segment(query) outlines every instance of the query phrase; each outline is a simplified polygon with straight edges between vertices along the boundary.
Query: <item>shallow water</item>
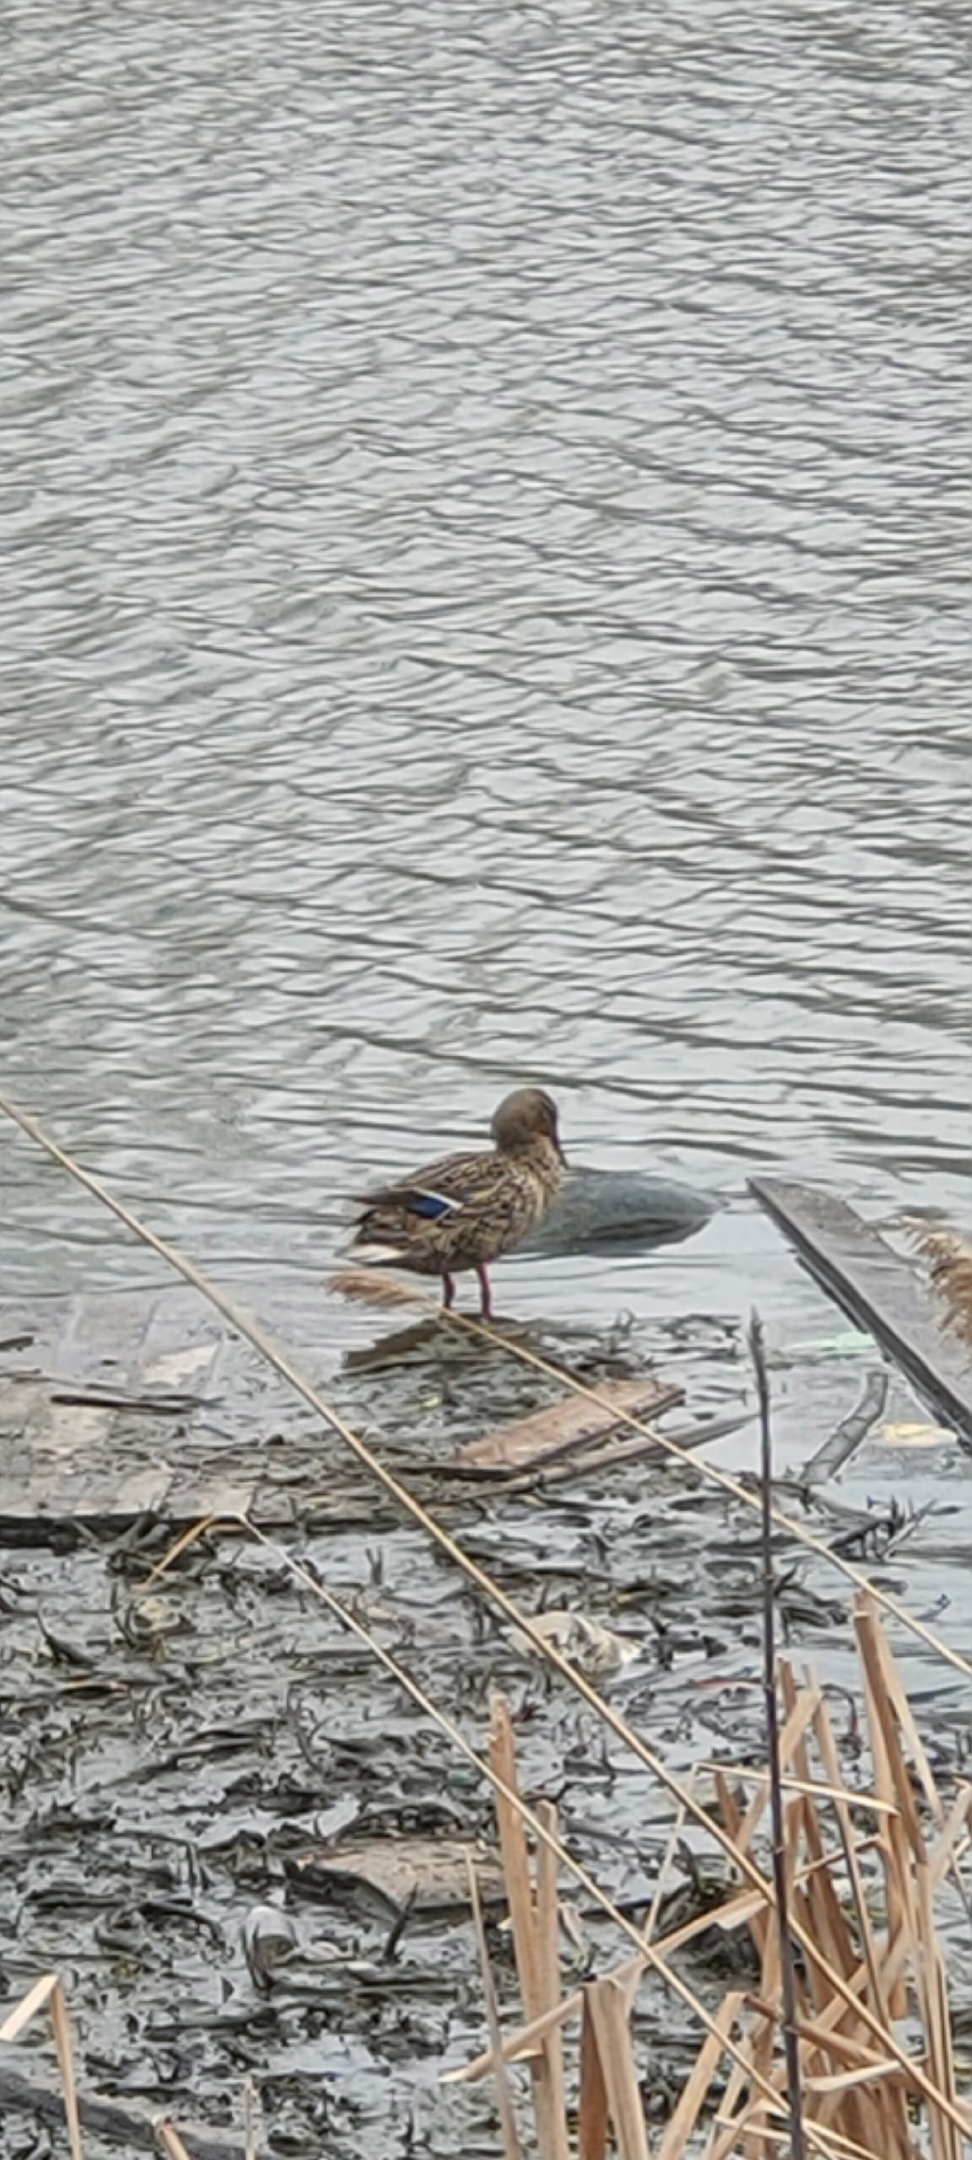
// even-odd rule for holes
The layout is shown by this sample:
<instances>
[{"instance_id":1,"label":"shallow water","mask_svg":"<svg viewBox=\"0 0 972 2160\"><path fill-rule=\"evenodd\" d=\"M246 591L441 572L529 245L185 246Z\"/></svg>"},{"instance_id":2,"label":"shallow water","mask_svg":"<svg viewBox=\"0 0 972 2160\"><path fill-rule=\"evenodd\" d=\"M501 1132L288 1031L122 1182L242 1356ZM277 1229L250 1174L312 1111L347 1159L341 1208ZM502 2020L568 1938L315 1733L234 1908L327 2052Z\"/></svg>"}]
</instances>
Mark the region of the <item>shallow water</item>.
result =
<instances>
[{"instance_id":1,"label":"shallow water","mask_svg":"<svg viewBox=\"0 0 972 2160\"><path fill-rule=\"evenodd\" d=\"M873 1216L931 1203L968 1222L967 408L960 353L968 126L962 11L947 4L792 7L699 0L651 19L630 0L558 0L557 7L358 0L315 12L294 1L108 6L12 20L2 70L4 361L0 390L6 549L0 592L2 1083L145 1214L259 1306L266 1290L327 1272L348 1193L367 1177L479 1134L507 1085L538 1078L559 1096L568 1150L595 1164L661 1171L719 1191L729 1205L688 1245L636 1258L513 1262L498 1271L498 1303L532 1324L603 1326L627 1310L676 1369L685 1315L736 1323L759 1302L776 1356L776 1435L782 1467L801 1463L855 1396L862 1360L827 1346L844 1328L743 1197L757 1166L835 1183ZM1 1126L5 1287L23 1301L145 1280L155 1269L15 1133ZM958 1512L922 1523L894 1574L902 1593L962 1641L972 1477L956 1451L894 1460L874 1443L846 1483L854 1501L940 1497ZM380 1323L321 1295L319 1335L298 1346L331 1379ZM747 1433L716 1451L734 1467L752 1459ZM739 1358L721 1369L728 1400L748 1384ZM102 1596L77 1562L77 1597L88 1613Z\"/></svg>"}]
</instances>

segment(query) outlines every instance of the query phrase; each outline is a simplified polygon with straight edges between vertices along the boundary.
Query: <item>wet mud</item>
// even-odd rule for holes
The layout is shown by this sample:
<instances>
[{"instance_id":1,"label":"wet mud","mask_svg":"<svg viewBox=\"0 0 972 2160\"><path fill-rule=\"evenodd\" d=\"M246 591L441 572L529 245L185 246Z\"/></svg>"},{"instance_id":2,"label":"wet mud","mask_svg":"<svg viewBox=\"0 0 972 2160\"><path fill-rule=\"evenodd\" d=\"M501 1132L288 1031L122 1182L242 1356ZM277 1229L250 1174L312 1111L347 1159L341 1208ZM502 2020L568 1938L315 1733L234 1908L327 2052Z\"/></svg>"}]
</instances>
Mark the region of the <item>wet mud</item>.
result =
<instances>
[{"instance_id":1,"label":"wet mud","mask_svg":"<svg viewBox=\"0 0 972 2160\"><path fill-rule=\"evenodd\" d=\"M0 1678L5 1832L0 1870L0 2011L46 1969L61 1972L75 2024L81 2086L145 2122L161 2109L240 2150L246 2081L258 2096L268 2154L360 2160L497 2151L490 2086L441 2086L440 2073L479 2051L485 2032L477 1949L464 1892L466 1850L478 1861L502 2000L516 2001L487 1787L434 1723L289 1570L287 1555L307 1563L483 1750L495 1688L512 1702L524 1792L557 1799L566 1842L629 1913L650 1903L672 1822L671 1805L560 1676L551 1674L321 1427L252 1367L244 1390L230 1345L224 1384L240 1388L205 1413L287 1469L289 1502L262 1545L226 1532L201 1535L159 1576L173 1530L146 1518L117 1532L87 1528L70 1549L10 1542L0 1556ZM353 1313L328 1396L528 1614L578 1614L621 1648L597 1681L679 1775L701 1761L763 1759L757 1518L709 1484L696 1464L640 1461L510 1491L450 1478L444 1465L460 1443L554 1399L556 1385L495 1348L406 1313ZM879 1355L821 1300L811 1312L831 1333L773 1354L775 1392L800 1407L801 1456L808 1463L864 1396L884 1409L840 1477L798 1479L787 1448L780 1497L826 1539L933 1620L948 1595L954 1641L970 1519L970 1462L945 1434L923 1450L880 1437L924 1416L899 1380L875 1389ZM663 1430L705 1411L752 1418L752 1384L736 1319L713 1313L641 1324L533 1326L519 1337L589 1380L656 1374L686 1391ZM849 1779L861 1774L848 1582L782 1534L777 1549L781 1633L798 1661L813 1660L830 1686ZM896 1633L895 1644L932 1762L944 1785L972 1764L972 1705L957 1675ZM687 2016L647 1979L636 2012L650 2112L664 2114L699 2045ZM724 1866L698 1830L684 1832L662 1916L672 1922L724 1890ZM618 1953L610 1926L565 1879L564 1979L601 1968ZM27 2107L7 2105L0 2137L2 2160L60 2152L59 2134ZM686 1951L694 1983L715 2002L746 1951L716 1935ZM4 1323L4 1369L57 1371L60 1347L19 1315L20 1338ZM41 2024L15 2052L20 2077L52 2080L51 2043ZM711 1451L746 1473L750 1426ZM91 2124L85 2151L101 2160L125 2148ZM972 1988L957 1973L957 2014L972 2017Z\"/></svg>"}]
</instances>

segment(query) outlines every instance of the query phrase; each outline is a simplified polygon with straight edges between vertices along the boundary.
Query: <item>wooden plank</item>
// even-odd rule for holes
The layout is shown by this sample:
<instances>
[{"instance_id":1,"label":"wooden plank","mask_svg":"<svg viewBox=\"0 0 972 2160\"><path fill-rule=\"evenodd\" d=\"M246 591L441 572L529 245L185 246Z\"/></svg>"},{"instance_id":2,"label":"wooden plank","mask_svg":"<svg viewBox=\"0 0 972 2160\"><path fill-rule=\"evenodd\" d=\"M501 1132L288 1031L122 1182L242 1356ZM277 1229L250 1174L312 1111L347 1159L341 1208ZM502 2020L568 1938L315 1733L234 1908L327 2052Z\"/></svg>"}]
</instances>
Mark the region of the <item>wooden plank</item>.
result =
<instances>
[{"instance_id":1,"label":"wooden plank","mask_svg":"<svg viewBox=\"0 0 972 2160\"><path fill-rule=\"evenodd\" d=\"M965 1445L972 1445L972 1363L960 1345L941 1331L941 1310L918 1272L841 1198L795 1182L762 1177L749 1180L750 1190L796 1248L800 1258L824 1289L856 1323L870 1331L941 1418L953 1426Z\"/></svg>"},{"instance_id":2,"label":"wooden plank","mask_svg":"<svg viewBox=\"0 0 972 2160\"><path fill-rule=\"evenodd\" d=\"M639 1459L669 1464L675 1459L653 1432L632 1432L625 1438L626 1427L621 1426L616 1438L609 1435L549 1464L519 1472L503 1482L504 1496L524 1491L545 1491L574 1479L587 1479ZM751 1415L723 1419L708 1416L692 1427L671 1432L664 1436L687 1453L743 1429L754 1421Z\"/></svg>"},{"instance_id":3,"label":"wooden plank","mask_svg":"<svg viewBox=\"0 0 972 2160\"><path fill-rule=\"evenodd\" d=\"M0 1314L0 1538L0 1544L63 1544L86 1532L117 1536L147 1515L178 1531L208 1516L248 1515L269 1532L293 1521L324 1523L374 1511L356 1466L343 1463L339 1442L322 1444L320 1425L274 1375L254 1366L251 1351L190 1292L102 1294L41 1302L36 1321L18 1308ZM610 1409L575 1397L486 1435L458 1457L455 1477L515 1479L526 1471L556 1476L586 1449L585 1474L599 1467L607 1435L618 1433L622 1409L648 1418L682 1399L682 1390L650 1376L602 1383ZM288 1335L317 1344L321 1317L316 1287L301 1300L288 1282L278 1292ZM642 1451L654 1444L629 1430L607 1448ZM267 1448L269 1434L286 1440L287 1447ZM271 1284L262 1301L275 1318Z\"/></svg>"},{"instance_id":4,"label":"wooden plank","mask_svg":"<svg viewBox=\"0 0 972 2160\"><path fill-rule=\"evenodd\" d=\"M484 1476L507 1476L554 1461L616 1431L625 1413L644 1419L684 1399L682 1389L648 1376L642 1379L598 1382L597 1392L603 1403L594 1403L585 1396L569 1396L527 1416L503 1424L458 1449L443 1467L452 1472Z\"/></svg>"},{"instance_id":5,"label":"wooden plank","mask_svg":"<svg viewBox=\"0 0 972 2160\"><path fill-rule=\"evenodd\" d=\"M157 1516L177 1529L209 1515L235 1514L251 1508L260 1468L253 1448L244 1466L236 1449L201 1452L191 1421L215 1389L215 1377L227 1343L209 1315L162 1298L81 1298L57 1306L18 1353L5 1357L0 1387L0 1541L53 1543L83 1527L118 1534L146 1515Z\"/></svg>"}]
</instances>

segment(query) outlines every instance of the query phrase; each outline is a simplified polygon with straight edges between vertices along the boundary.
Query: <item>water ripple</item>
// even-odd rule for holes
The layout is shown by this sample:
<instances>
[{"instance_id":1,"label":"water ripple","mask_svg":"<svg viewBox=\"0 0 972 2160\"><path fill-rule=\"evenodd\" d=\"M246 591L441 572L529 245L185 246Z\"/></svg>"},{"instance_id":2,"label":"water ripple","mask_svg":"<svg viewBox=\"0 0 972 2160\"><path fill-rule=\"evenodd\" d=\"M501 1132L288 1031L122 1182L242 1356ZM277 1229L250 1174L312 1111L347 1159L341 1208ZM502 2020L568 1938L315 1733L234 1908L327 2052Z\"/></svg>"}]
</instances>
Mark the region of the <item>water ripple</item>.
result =
<instances>
[{"instance_id":1,"label":"water ripple","mask_svg":"<svg viewBox=\"0 0 972 2160\"><path fill-rule=\"evenodd\" d=\"M558 1086L572 1140L605 1162L649 1161L731 1189L751 1162L796 1166L884 1206L909 1196L963 1206L968 1149L967 460L960 296L967 124L958 12L947 6L789 9L706 0L646 24L641 6L361 1L329 11L328 45L297 0L198 10L170 0L150 11L67 6L57 42L24 10L11 25L3 79L6 317L0 390L6 543L0 610L5 722L0 877L5 996L0 1026L7 1082L198 1249L287 1258L370 1165L481 1127L499 1086L524 1074ZM7 1174L15 1269L48 1280L52 1229L72 1232L63 1265L88 1267L75 1204L19 1149Z\"/></svg>"}]
</instances>

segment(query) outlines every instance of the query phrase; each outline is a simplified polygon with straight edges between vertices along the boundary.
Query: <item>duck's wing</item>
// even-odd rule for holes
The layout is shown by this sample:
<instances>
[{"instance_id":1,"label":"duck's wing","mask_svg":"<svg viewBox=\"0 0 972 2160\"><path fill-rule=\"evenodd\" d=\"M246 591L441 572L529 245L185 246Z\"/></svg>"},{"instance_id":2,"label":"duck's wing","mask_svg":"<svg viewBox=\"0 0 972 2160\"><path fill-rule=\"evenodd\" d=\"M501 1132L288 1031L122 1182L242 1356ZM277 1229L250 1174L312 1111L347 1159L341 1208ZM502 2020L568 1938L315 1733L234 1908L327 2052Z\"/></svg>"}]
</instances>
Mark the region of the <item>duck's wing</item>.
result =
<instances>
[{"instance_id":1,"label":"duck's wing","mask_svg":"<svg viewBox=\"0 0 972 2160\"><path fill-rule=\"evenodd\" d=\"M483 1154L451 1156L425 1166L411 1176L357 1196L358 1204L366 1211L391 1209L400 1210L429 1222L451 1219L466 1209L479 1207L495 1190L496 1157Z\"/></svg>"},{"instance_id":2,"label":"duck's wing","mask_svg":"<svg viewBox=\"0 0 972 2160\"><path fill-rule=\"evenodd\" d=\"M442 1220L462 1212L463 1202L457 1198L421 1185L412 1183L384 1187L358 1197L360 1206L367 1211L392 1208L432 1222Z\"/></svg>"}]
</instances>

